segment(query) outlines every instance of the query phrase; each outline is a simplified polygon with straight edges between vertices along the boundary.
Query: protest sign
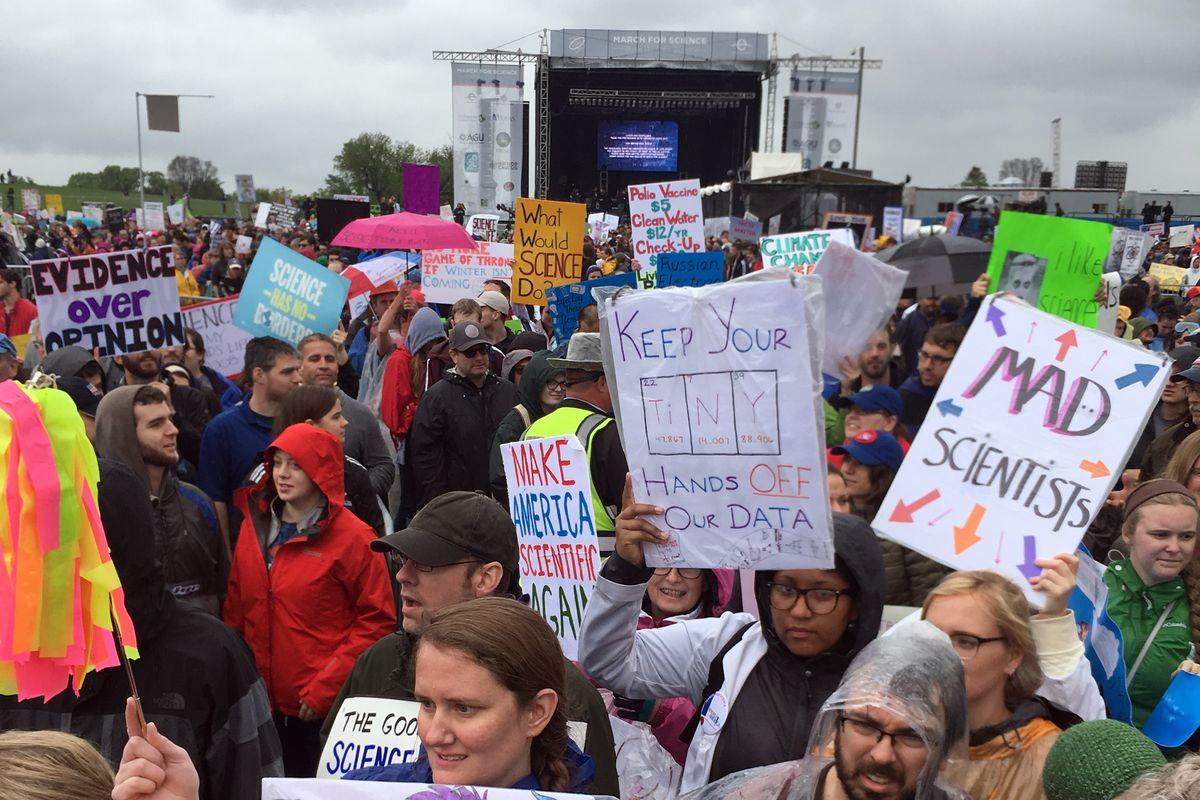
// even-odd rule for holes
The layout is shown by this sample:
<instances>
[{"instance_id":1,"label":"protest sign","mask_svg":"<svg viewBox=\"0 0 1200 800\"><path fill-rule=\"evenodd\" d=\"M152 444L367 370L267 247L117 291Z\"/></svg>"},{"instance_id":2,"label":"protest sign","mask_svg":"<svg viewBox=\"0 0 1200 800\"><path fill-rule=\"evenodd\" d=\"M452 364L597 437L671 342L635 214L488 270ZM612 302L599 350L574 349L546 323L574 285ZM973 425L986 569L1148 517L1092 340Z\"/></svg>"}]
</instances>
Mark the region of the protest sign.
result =
<instances>
[{"instance_id":1,"label":"protest sign","mask_svg":"<svg viewBox=\"0 0 1200 800\"><path fill-rule=\"evenodd\" d=\"M402 783L382 781L335 781L318 778L264 778L262 785L262 800L545 800L594 800L594 796L525 789L500 789L489 787L456 786L422 783Z\"/></svg>"},{"instance_id":2,"label":"protest sign","mask_svg":"<svg viewBox=\"0 0 1200 800\"><path fill-rule=\"evenodd\" d=\"M311 333L330 333L336 329L349 288L350 281L268 237L263 239L249 270L234 312L234 323L254 336L271 336L294 345Z\"/></svg>"},{"instance_id":3,"label":"protest sign","mask_svg":"<svg viewBox=\"0 0 1200 800\"><path fill-rule=\"evenodd\" d=\"M699 179L627 186L632 234L633 256L639 266L638 280L642 288L654 288L659 254L670 252L701 252L704 248L704 228Z\"/></svg>"},{"instance_id":4,"label":"protest sign","mask_svg":"<svg viewBox=\"0 0 1200 800\"><path fill-rule=\"evenodd\" d=\"M762 223L757 220L752 220L739 217L730 217L728 228L730 241L737 241L756 242L761 238L762 232Z\"/></svg>"},{"instance_id":5,"label":"protest sign","mask_svg":"<svg viewBox=\"0 0 1200 800\"><path fill-rule=\"evenodd\" d=\"M50 213L52 217L62 216L64 213L63 199L61 194L47 194L45 198L45 204L46 208Z\"/></svg>"},{"instance_id":6,"label":"protest sign","mask_svg":"<svg viewBox=\"0 0 1200 800\"><path fill-rule=\"evenodd\" d=\"M205 347L205 365L230 378L239 375L243 369L246 343L252 338L251 334L234 324L234 312L238 299L238 295L206 301L186 306L181 310L185 325L197 331L202 337Z\"/></svg>"},{"instance_id":7,"label":"protest sign","mask_svg":"<svg viewBox=\"0 0 1200 800\"><path fill-rule=\"evenodd\" d=\"M1109 255L1104 266L1104 272L1119 272L1123 279L1130 280L1138 275L1145 257L1153 243L1153 238L1144 232L1121 227L1114 227L1111 236Z\"/></svg>"},{"instance_id":8,"label":"protest sign","mask_svg":"<svg viewBox=\"0 0 1200 800\"><path fill-rule=\"evenodd\" d=\"M837 242L852 248L856 246L853 232L848 229L837 229L827 230L821 229L812 231L789 233L765 237L760 240L760 251L764 260L764 267L789 268L800 274L810 274L822 255L832 242Z\"/></svg>"},{"instance_id":9,"label":"protest sign","mask_svg":"<svg viewBox=\"0 0 1200 800\"><path fill-rule=\"evenodd\" d=\"M1162 237L1166 233L1165 228L1165 223L1161 222L1157 222L1155 223L1139 225L1139 230L1147 233L1156 238Z\"/></svg>"},{"instance_id":10,"label":"protest sign","mask_svg":"<svg viewBox=\"0 0 1200 800\"><path fill-rule=\"evenodd\" d=\"M874 218L872 214L848 212L828 211L823 214L822 229L841 229L848 228L854 232L855 240L860 246L864 244L868 238L868 229L872 227Z\"/></svg>"},{"instance_id":11,"label":"protest sign","mask_svg":"<svg viewBox=\"0 0 1200 800\"><path fill-rule=\"evenodd\" d=\"M723 249L696 253L660 253L656 280L658 288L686 286L697 287L721 282L724 278L725 258Z\"/></svg>"},{"instance_id":12,"label":"protest sign","mask_svg":"<svg viewBox=\"0 0 1200 800\"><path fill-rule=\"evenodd\" d=\"M440 168L436 165L408 163L402 163L403 199L405 209L410 213L435 215L439 213L439 202Z\"/></svg>"},{"instance_id":13,"label":"protest sign","mask_svg":"<svg viewBox=\"0 0 1200 800\"><path fill-rule=\"evenodd\" d=\"M173 225L182 225L185 217L185 212L184 201L180 201L167 207L166 211L169 222Z\"/></svg>"},{"instance_id":14,"label":"protest sign","mask_svg":"<svg viewBox=\"0 0 1200 800\"><path fill-rule=\"evenodd\" d=\"M1175 266L1162 263L1151 263L1147 273L1158 280L1161 292L1176 294L1180 293L1187 272L1185 268Z\"/></svg>"},{"instance_id":15,"label":"protest sign","mask_svg":"<svg viewBox=\"0 0 1200 800\"><path fill-rule=\"evenodd\" d=\"M1112 226L1103 223L1010 211L1006 211L997 230L987 271L991 281L991 292L1006 291L1042 310L1087 327L1096 327L1097 302L1095 298L1105 263L1111 248Z\"/></svg>"},{"instance_id":16,"label":"protest sign","mask_svg":"<svg viewBox=\"0 0 1200 800\"><path fill-rule=\"evenodd\" d=\"M253 175L234 175L236 198L239 203L252 203L256 201L256 196Z\"/></svg>"},{"instance_id":17,"label":"protest sign","mask_svg":"<svg viewBox=\"0 0 1200 800\"><path fill-rule=\"evenodd\" d=\"M1099 302L1097 312L1096 329L1107 334L1114 335L1116 322L1119 310L1119 296L1121 284L1121 276L1116 272L1105 272L1102 277L1103 283L1103 299Z\"/></svg>"},{"instance_id":18,"label":"protest sign","mask_svg":"<svg viewBox=\"0 0 1200 800\"><path fill-rule=\"evenodd\" d=\"M586 204L523 198L517 198L515 210L513 282L512 302L544 305L546 288L560 286L580 280L583 276L582 254L586 212Z\"/></svg>"},{"instance_id":19,"label":"protest sign","mask_svg":"<svg viewBox=\"0 0 1200 800\"><path fill-rule=\"evenodd\" d=\"M903 207L884 207L882 227L882 235L893 239L897 244L903 241Z\"/></svg>"},{"instance_id":20,"label":"protest sign","mask_svg":"<svg viewBox=\"0 0 1200 800\"><path fill-rule=\"evenodd\" d=\"M145 201L144 206L143 217L146 229L156 231L165 228L164 211L163 203L159 202Z\"/></svg>"},{"instance_id":21,"label":"protest sign","mask_svg":"<svg viewBox=\"0 0 1200 800\"><path fill-rule=\"evenodd\" d=\"M41 207L41 196L39 191L35 189L21 189L22 207L27 214L35 214Z\"/></svg>"},{"instance_id":22,"label":"protest sign","mask_svg":"<svg viewBox=\"0 0 1200 800\"><path fill-rule=\"evenodd\" d=\"M111 206L105 209L103 219L104 224L114 233L120 230L124 227L126 219L124 208Z\"/></svg>"},{"instance_id":23,"label":"protest sign","mask_svg":"<svg viewBox=\"0 0 1200 800\"><path fill-rule=\"evenodd\" d=\"M94 203L86 202L81 204L81 210L82 216L92 219L98 222L104 220L105 205L101 203Z\"/></svg>"},{"instance_id":24,"label":"protest sign","mask_svg":"<svg viewBox=\"0 0 1200 800\"><path fill-rule=\"evenodd\" d=\"M511 284L513 277L513 258L514 246L510 244L490 242L481 242L478 250L425 250L421 262L422 271L421 288L428 302L443 303L453 303L462 298L477 298L484 290L483 285L490 280L500 280Z\"/></svg>"},{"instance_id":25,"label":"protest sign","mask_svg":"<svg viewBox=\"0 0 1200 800\"><path fill-rule=\"evenodd\" d=\"M571 335L576 331L579 312L588 305L595 303L591 290L600 286L637 287L636 276L632 273L617 273L588 281L575 283L564 286L554 287L546 291L546 305L554 325L556 342L568 342Z\"/></svg>"},{"instance_id":26,"label":"protest sign","mask_svg":"<svg viewBox=\"0 0 1200 800\"><path fill-rule=\"evenodd\" d=\"M67 345L78 345L89 351L99 347L99 356L112 356L184 344L184 324L181 314L171 245L34 262L30 266L45 348L49 352Z\"/></svg>"},{"instance_id":27,"label":"protest sign","mask_svg":"<svg viewBox=\"0 0 1200 800\"><path fill-rule=\"evenodd\" d=\"M554 629L566 659L577 660L579 627L600 566L600 552L594 517L589 460L585 448L574 434L530 439L500 445L508 489L510 513L517 531L521 588L530 595L532 606Z\"/></svg>"},{"instance_id":28,"label":"protest sign","mask_svg":"<svg viewBox=\"0 0 1200 800\"><path fill-rule=\"evenodd\" d=\"M496 241L499 216L495 214L475 214L468 217L466 229L471 236L482 241L491 242Z\"/></svg>"},{"instance_id":29,"label":"protest sign","mask_svg":"<svg viewBox=\"0 0 1200 800\"><path fill-rule=\"evenodd\" d=\"M617 216L604 213L591 213L587 217L588 232L593 241L598 243L607 238L609 232L615 230L619 223L619 219Z\"/></svg>"},{"instance_id":30,"label":"protest sign","mask_svg":"<svg viewBox=\"0 0 1200 800\"><path fill-rule=\"evenodd\" d=\"M317 778L338 778L352 770L413 762L417 759L421 746L417 734L417 717L421 706L415 701L390 699L375 697L349 697L343 701L335 718L318 763Z\"/></svg>"},{"instance_id":31,"label":"protest sign","mask_svg":"<svg viewBox=\"0 0 1200 800\"><path fill-rule=\"evenodd\" d=\"M370 197L366 195L350 194L334 194L332 199L340 201L348 201L362 203L370 203Z\"/></svg>"},{"instance_id":32,"label":"protest sign","mask_svg":"<svg viewBox=\"0 0 1200 800\"><path fill-rule=\"evenodd\" d=\"M235 244L235 254L249 254L252 249L253 241L252 237L244 235L238 235Z\"/></svg>"},{"instance_id":33,"label":"protest sign","mask_svg":"<svg viewBox=\"0 0 1200 800\"><path fill-rule=\"evenodd\" d=\"M818 403L820 385L810 347L809 302L819 305L819 281L798 281L790 273L762 271L754 279L687 290L666 289L622 294L604 303L602 327L609 386L617 388L618 416L636 501L665 507L665 514L646 518L670 537L665 544L645 546L649 566L764 569L827 568L833 563L828 500L824 485L826 453Z\"/></svg>"},{"instance_id":34,"label":"protest sign","mask_svg":"<svg viewBox=\"0 0 1200 800\"><path fill-rule=\"evenodd\" d=\"M1034 560L1073 550L1105 502L1153 408L1170 371L1167 356L1133 346L1028 306L1012 296L993 296L985 300L952 363L873 524L880 534L957 570L994 568L1014 579L1038 605L1042 603L1027 581L1041 572Z\"/></svg>"},{"instance_id":35,"label":"protest sign","mask_svg":"<svg viewBox=\"0 0 1200 800\"><path fill-rule=\"evenodd\" d=\"M255 226L261 228L281 227L289 229L295 227L297 222L299 209L285 205L274 203L260 203L257 209L255 221Z\"/></svg>"},{"instance_id":36,"label":"protest sign","mask_svg":"<svg viewBox=\"0 0 1200 800\"><path fill-rule=\"evenodd\" d=\"M727 216L722 217L706 217L704 221L704 234L706 238L711 237L718 237L723 233L729 234L729 224L731 217Z\"/></svg>"},{"instance_id":37,"label":"protest sign","mask_svg":"<svg viewBox=\"0 0 1200 800\"><path fill-rule=\"evenodd\" d=\"M1195 229L1192 224L1177 226L1171 226L1169 232L1168 247L1173 248L1190 247L1194 239Z\"/></svg>"},{"instance_id":38,"label":"protest sign","mask_svg":"<svg viewBox=\"0 0 1200 800\"><path fill-rule=\"evenodd\" d=\"M359 262L355 265L370 281L373 288L394 279L402 281L406 272L411 268L420 264L422 260L420 253L413 253L397 251Z\"/></svg>"},{"instance_id":39,"label":"protest sign","mask_svg":"<svg viewBox=\"0 0 1200 800\"><path fill-rule=\"evenodd\" d=\"M872 333L885 326L893 313L908 278L908 273L838 242L831 242L814 269L814 274L821 278L825 312L825 342L821 368L825 374L838 376L840 360L847 357L857 359L866 346Z\"/></svg>"},{"instance_id":40,"label":"protest sign","mask_svg":"<svg viewBox=\"0 0 1200 800\"><path fill-rule=\"evenodd\" d=\"M945 235L950 236L958 236L963 219L962 213L955 211L948 212L943 222L943 226L945 229Z\"/></svg>"}]
</instances>

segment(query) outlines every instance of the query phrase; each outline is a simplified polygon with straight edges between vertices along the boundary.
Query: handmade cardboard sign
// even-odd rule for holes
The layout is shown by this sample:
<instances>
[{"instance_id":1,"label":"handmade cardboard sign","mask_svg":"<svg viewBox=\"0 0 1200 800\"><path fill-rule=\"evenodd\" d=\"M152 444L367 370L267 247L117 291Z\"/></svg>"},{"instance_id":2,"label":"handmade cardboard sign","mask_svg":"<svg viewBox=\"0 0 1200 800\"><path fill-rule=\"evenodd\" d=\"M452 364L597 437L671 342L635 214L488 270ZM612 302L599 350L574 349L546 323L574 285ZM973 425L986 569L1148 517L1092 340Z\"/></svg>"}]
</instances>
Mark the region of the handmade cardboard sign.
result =
<instances>
[{"instance_id":1,"label":"handmade cardboard sign","mask_svg":"<svg viewBox=\"0 0 1200 800\"><path fill-rule=\"evenodd\" d=\"M31 272L45 348L49 352L67 345L78 345L90 351L98 347L100 356L112 356L185 344L172 249L168 244L150 248L31 262Z\"/></svg>"},{"instance_id":2,"label":"handmade cardboard sign","mask_svg":"<svg viewBox=\"0 0 1200 800\"><path fill-rule=\"evenodd\" d=\"M655 288L659 254L674 252L701 252L704 248L704 228L699 179L686 180L627 186L634 257L639 266L639 282L642 288Z\"/></svg>"},{"instance_id":3,"label":"handmade cardboard sign","mask_svg":"<svg viewBox=\"0 0 1200 800\"><path fill-rule=\"evenodd\" d=\"M1096 327L1097 302L1096 297L1104 267L1112 246L1112 226L1104 223L1009 211L1004 213L997 231L987 271L991 279L990 288L993 292L1010 292L1035 307L1086 327Z\"/></svg>"},{"instance_id":4,"label":"handmade cardboard sign","mask_svg":"<svg viewBox=\"0 0 1200 800\"><path fill-rule=\"evenodd\" d=\"M205 345L205 365L228 377L233 377L241 373L244 365L245 347L252 335L234 324L233 315L239 297L235 295L230 297L197 303L184 307L182 313L186 325L200 333Z\"/></svg>"},{"instance_id":5,"label":"handmade cardboard sign","mask_svg":"<svg viewBox=\"0 0 1200 800\"><path fill-rule=\"evenodd\" d=\"M929 412L872 525L881 535L958 570L992 568L1011 576L1039 606L1039 595L1029 589L1029 578L1041 573L1035 559L1074 551L1119 476L1169 374L1167 358L1030 307L1014 298L994 295L985 300L939 388Z\"/></svg>"},{"instance_id":6,"label":"handmade cardboard sign","mask_svg":"<svg viewBox=\"0 0 1200 800\"><path fill-rule=\"evenodd\" d=\"M411 762L417 760L421 744L417 735L417 718L420 706L417 702L373 697L349 697L342 703L335 718L318 764L317 778L339 778L349 771L369 767L378 767Z\"/></svg>"},{"instance_id":7,"label":"handmade cardboard sign","mask_svg":"<svg viewBox=\"0 0 1200 800\"><path fill-rule=\"evenodd\" d=\"M760 240L760 249L765 267L789 268L801 274L810 274L820 258L832 242L837 242L851 248L855 247L854 233L850 228L828 229L783 234L765 237Z\"/></svg>"},{"instance_id":8,"label":"handmade cardboard sign","mask_svg":"<svg viewBox=\"0 0 1200 800\"><path fill-rule=\"evenodd\" d=\"M762 569L824 567L832 565L823 426L817 417L819 386L810 342L808 294L820 295L816 281L807 286L783 271L765 279L721 284L688 290L671 289L623 294L605 301L603 328L609 386L617 388L621 430L637 502L662 506L666 513L649 519L670 537L666 544L646 546L649 565Z\"/></svg>"},{"instance_id":9,"label":"handmade cardboard sign","mask_svg":"<svg viewBox=\"0 0 1200 800\"><path fill-rule=\"evenodd\" d=\"M548 290L546 303L554 327L555 337L558 342L567 342L577 329L579 312L585 307L595 303L591 290L601 286L622 286L634 288L637 284L636 276L632 273L617 273L588 281L575 283L564 286L554 287Z\"/></svg>"},{"instance_id":10,"label":"handmade cardboard sign","mask_svg":"<svg viewBox=\"0 0 1200 800\"><path fill-rule=\"evenodd\" d=\"M522 198L518 198L516 204L514 239L513 290L512 301L543 306L546 288L575 282L583 278L583 241L585 234L586 204Z\"/></svg>"},{"instance_id":11,"label":"handmade cardboard sign","mask_svg":"<svg viewBox=\"0 0 1200 800\"><path fill-rule=\"evenodd\" d=\"M594 588L600 564L600 553L593 508L589 461L583 445L574 434L530 439L500 445L508 488L510 513L517 530L521 587L530 596L532 606L554 629L566 657L572 660L577 658L579 630L588 598Z\"/></svg>"},{"instance_id":12,"label":"handmade cardboard sign","mask_svg":"<svg viewBox=\"0 0 1200 800\"><path fill-rule=\"evenodd\" d=\"M330 333L336 328L349 291L350 281L266 236L262 241L250 268L234 311L234 323L254 336L272 336L294 345L311 333Z\"/></svg>"},{"instance_id":13,"label":"handmade cardboard sign","mask_svg":"<svg viewBox=\"0 0 1200 800\"><path fill-rule=\"evenodd\" d=\"M422 271L421 288L428 302L451 304L462 298L477 298L484 290L484 283L493 280L499 280L511 284L514 247L511 243L480 242L478 250L425 250L421 261Z\"/></svg>"}]
</instances>

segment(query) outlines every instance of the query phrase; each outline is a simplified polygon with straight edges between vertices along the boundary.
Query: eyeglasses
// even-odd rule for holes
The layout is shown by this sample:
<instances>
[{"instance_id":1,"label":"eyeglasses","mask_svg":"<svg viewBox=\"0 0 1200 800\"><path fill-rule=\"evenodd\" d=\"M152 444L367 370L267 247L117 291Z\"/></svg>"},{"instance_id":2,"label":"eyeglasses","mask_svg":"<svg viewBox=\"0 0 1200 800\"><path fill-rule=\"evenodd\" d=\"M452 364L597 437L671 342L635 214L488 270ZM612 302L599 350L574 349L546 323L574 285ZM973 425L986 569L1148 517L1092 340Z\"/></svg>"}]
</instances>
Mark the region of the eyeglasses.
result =
<instances>
[{"instance_id":1,"label":"eyeglasses","mask_svg":"<svg viewBox=\"0 0 1200 800\"><path fill-rule=\"evenodd\" d=\"M849 590L839 590L823 588L800 589L791 585L778 583L768 583L770 604L774 609L782 611L789 611L795 606L798 599L803 596L807 607L812 614L817 615L829 614L835 610L842 595L849 594Z\"/></svg>"},{"instance_id":2,"label":"eyeglasses","mask_svg":"<svg viewBox=\"0 0 1200 800\"><path fill-rule=\"evenodd\" d=\"M560 393L565 392L568 383L564 380L557 380L555 381L548 381L544 384L544 388L551 393Z\"/></svg>"},{"instance_id":3,"label":"eyeglasses","mask_svg":"<svg viewBox=\"0 0 1200 800\"><path fill-rule=\"evenodd\" d=\"M909 750L922 750L927 748L925 741L918 733L912 731L896 732L885 731L869 721L845 715L840 715L839 720L844 736L848 729L853 735L866 739L872 740L874 744L878 744L884 737L889 738L892 747Z\"/></svg>"},{"instance_id":4,"label":"eyeglasses","mask_svg":"<svg viewBox=\"0 0 1200 800\"><path fill-rule=\"evenodd\" d=\"M918 356L920 361L928 361L936 366L942 366L951 363L953 357L947 357L933 354L923 350L919 350Z\"/></svg>"},{"instance_id":5,"label":"eyeglasses","mask_svg":"<svg viewBox=\"0 0 1200 800\"><path fill-rule=\"evenodd\" d=\"M698 568L670 568L661 567L653 569L653 574L657 576L665 576L669 574L672 569L675 569L679 577L688 580L693 580L698 579L701 575L702 570Z\"/></svg>"},{"instance_id":6,"label":"eyeglasses","mask_svg":"<svg viewBox=\"0 0 1200 800\"><path fill-rule=\"evenodd\" d=\"M967 634L954 634L949 637L952 645L962 661L969 661L975 657L982 645L993 642L1004 641L1005 637L979 637Z\"/></svg>"},{"instance_id":7,"label":"eyeglasses","mask_svg":"<svg viewBox=\"0 0 1200 800\"><path fill-rule=\"evenodd\" d=\"M430 573L437 569L463 564L482 563L477 559L473 559L434 566L421 563L397 553L394 557L394 561L397 571L404 568L407 564L411 564L414 570L423 573Z\"/></svg>"},{"instance_id":8,"label":"eyeglasses","mask_svg":"<svg viewBox=\"0 0 1200 800\"><path fill-rule=\"evenodd\" d=\"M484 345L477 345L466 350L458 351L463 355L469 358L474 358L487 352L488 348Z\"/></svg>"}]
</instances>

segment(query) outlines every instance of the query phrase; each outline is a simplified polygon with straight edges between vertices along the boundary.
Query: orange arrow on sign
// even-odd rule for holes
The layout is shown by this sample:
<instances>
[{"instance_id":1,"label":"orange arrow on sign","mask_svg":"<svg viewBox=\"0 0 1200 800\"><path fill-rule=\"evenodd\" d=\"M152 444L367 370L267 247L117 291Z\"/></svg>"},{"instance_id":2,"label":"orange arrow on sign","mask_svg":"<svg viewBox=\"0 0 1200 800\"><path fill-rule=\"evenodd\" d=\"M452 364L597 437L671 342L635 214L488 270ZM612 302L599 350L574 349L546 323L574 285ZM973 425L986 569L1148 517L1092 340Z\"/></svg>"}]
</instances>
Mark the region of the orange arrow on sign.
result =
<instances>
[{"instance_id":1,"label":"orange arrow on sign","mask_svg":"<svg viewBox=\"0 0 1200 800\"><path fill-rule=\"evenodd\" d=\"M955 554L960 554L982 540L975 534L986 511L985 507L979 504L975 504L967 520L963 526L953 526Z\"/></svg>"},{"instance_id":2,"label":"orange arrow on sign","mask_svg":"<svg viewBox=\"0 0 1200 800\"><path fill-rule=\"evenodd\" d=\"M1082 460L1079 465L1082 470L1088 473L1095 479L1109 476L1111 474L1109 470L1102 461L1090 462L1092 461Z\"/></svg>"}]
</instances>

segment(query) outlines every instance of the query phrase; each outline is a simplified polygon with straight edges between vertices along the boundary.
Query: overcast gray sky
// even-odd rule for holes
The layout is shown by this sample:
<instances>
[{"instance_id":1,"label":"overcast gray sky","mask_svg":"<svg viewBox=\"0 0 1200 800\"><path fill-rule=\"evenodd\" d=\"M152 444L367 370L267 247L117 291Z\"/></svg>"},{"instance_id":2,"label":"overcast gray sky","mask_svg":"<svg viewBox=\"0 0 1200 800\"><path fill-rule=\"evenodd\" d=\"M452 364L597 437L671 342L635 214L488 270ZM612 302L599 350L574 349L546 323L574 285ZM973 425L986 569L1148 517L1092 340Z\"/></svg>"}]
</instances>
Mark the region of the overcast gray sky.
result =
<instances>
[{"instance_id":1,"label":"overcast gray sky","mask_svg":"<svg viewBox=\"0 0 1200 800\"><path fill-rule=\"evenodd\" d=\"M181 3L141 0L57 2L52 21L40 3L8 3L4 13L6 77L0 84L0 167L49 183L64 183L70 173L114 163L137 165L134 93L212 93L216 100L182 100L181 133L143 132L145 169L162 169L176 153L214 161L227 190L235 173L252 173L259 187L285 186L305 193L321 185L342 142L364 131L378 131L428 147L450 142L450 66L430 60L432 49L486 49L543 28L615 28L779 32L781 54L800 50L788 38L822 53L845 57L859 44L885 65L865 79L859 162L879 176L928 186L955 184L976 163L995 181L1002 158L1038 156L1050 164L1050 119L1063 118L1063 172L1070 179L1077 159L1127 160L1129 189L1200 190L1200 89L1194 82L1200 71L1200 3L1195 0L944 0L860 0L851 4L802 0L658 0L433 2L403 0L193 0ZM511 46L536 51L536 35Z\"/></svg>"}]
</instances>

